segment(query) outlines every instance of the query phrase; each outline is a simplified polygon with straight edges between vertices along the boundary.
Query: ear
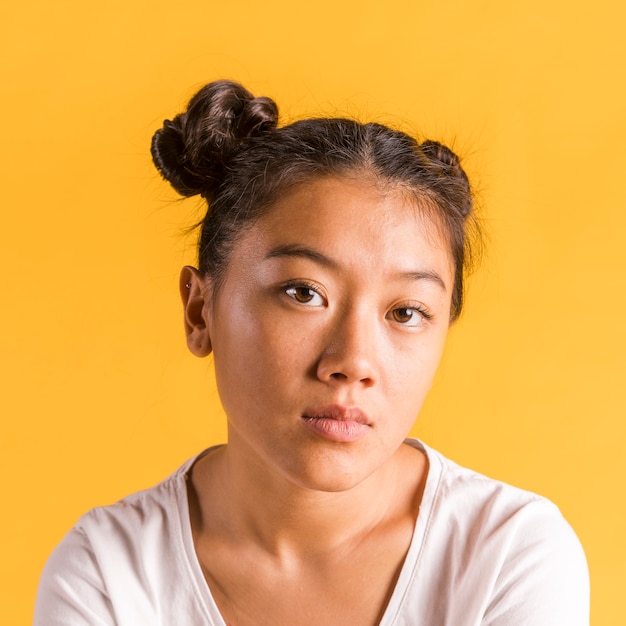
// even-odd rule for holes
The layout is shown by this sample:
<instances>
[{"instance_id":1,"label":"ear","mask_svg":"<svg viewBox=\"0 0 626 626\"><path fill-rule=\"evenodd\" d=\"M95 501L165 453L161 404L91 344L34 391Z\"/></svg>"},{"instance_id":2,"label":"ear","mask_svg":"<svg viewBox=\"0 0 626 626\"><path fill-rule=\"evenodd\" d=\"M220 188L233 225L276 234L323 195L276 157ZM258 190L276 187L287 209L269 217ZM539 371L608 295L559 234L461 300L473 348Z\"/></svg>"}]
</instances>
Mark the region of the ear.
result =
<instances>
[{"instance_id":1,"label":"ear","mask_svg":"<svg viewBox=\"0 0 626 626\"><path fill-rule=\"evenodd\" d=\"M188 348L195 356L204 357L209 355L212 349L207 319L210 302L210 284L208 279L195 268L186 265L182 270L180 276L179 287L184 310L184 324Z\"/></svg>"}]
</instances>

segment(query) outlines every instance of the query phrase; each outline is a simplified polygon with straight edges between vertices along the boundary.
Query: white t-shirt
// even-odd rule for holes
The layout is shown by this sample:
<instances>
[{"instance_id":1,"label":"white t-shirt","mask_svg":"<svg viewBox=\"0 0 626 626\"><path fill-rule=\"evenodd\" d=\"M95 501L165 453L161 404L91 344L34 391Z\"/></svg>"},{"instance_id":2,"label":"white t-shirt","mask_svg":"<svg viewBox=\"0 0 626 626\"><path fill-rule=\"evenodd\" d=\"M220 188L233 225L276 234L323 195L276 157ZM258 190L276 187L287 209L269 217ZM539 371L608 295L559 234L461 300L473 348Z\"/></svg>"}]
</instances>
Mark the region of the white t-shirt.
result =
<instances>
[{"instance_id":1,"label":"white t-shirt","mask_svg":"<svg viewBox=\"0 0 626 626\"><path fill-rule=\"evenodd\" d=\"M428 454L429 472L410 548L380 626L589 626L589 585L586 561L577 537L554 505L542 497L490 479L459 466L413 438L406 442ZM50 556L41 579L35 611L34 626L158 626L225 626L204 578L194 550L188 510L186 476L195 459L191 459L164 482L109 506L97 508L83 516Z\"/></svg>"}]
</instances>

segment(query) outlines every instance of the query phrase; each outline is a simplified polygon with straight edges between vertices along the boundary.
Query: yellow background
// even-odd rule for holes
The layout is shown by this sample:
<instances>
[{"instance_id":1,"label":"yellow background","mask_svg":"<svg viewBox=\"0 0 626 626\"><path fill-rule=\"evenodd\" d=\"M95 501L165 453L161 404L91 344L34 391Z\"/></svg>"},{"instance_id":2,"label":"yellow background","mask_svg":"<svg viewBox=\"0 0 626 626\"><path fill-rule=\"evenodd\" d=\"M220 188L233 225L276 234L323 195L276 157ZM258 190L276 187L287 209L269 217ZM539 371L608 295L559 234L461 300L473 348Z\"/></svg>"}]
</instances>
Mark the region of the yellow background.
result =
<instances>
[{"instance_id":1,"label":"yellow background","mask_svg":"<svg viewBox=\"0 0 626 626\"><path fill-rule=\"evenodd\" d=\"M452 332L441 372L414 432L462 464L546 495L556 501L579 535L588 556L592 579L592 623L597 626L626 624L625 386L625 307L626 157L625 9L619 0L510 2L472 0L379 2L322 0L314 5L275 0L234 2L139 0L24 2L5 0L0 8L1 291L0 560L0 624L30 624L38 575L49 552L83 511L155 483L200 449L223 439L225 430L212 381L211 362L194 359L184 348L176 282L180 265L194 260L193 239L182 232L196 217L196 201L177 202L151 165L148 148L151 135L203 82L222 77L237 78L257 94L276 98L285 121L310 114L347 114L389 122L456 145L476 181L489 240L483 265L471 283L466 312Z\"/></svg>"}]
</instances>

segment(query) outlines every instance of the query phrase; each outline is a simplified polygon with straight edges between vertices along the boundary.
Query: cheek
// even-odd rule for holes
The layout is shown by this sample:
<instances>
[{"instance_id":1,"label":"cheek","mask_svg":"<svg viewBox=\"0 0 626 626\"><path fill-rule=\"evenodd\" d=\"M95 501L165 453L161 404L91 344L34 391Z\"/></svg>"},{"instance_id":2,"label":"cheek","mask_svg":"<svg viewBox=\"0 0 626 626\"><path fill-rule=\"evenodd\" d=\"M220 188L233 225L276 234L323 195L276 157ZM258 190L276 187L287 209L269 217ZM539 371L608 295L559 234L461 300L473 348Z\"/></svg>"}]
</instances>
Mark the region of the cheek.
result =
<instances>
[{"instance_id":1,"label":"cheek","mask_svg":"<svg viewBox=\"0 0 626 626\"><path fill-rule=\"evenodd\" d=\"M410 346L393 352L387 360L387 374L391 374L393 378L391 384L395 390L400 390L407 396L418 400L422 399L431 386L441 359L445 342L446 332L432 333L422 341L417 341Z\"/></svg>"},{"instance_id":2,"label":"cheek","mask_svg":"<svg viewBox=\"0 0 626 626\"><path fill-rule=\"evenodd\" d=\"M319 342L319 338L317 334L303 324L294 324L293 320L283 320L279 318L270 324L259 325L258 329L257 360L262 375L267 381L267 386L285 390L294 385L299 384L314 371Z\"/></svg>"},{"instance_id":3,"label":"cheek","mask_svg":"<svg viewBox=\"0 0 626 626\"><path fill-rule=\"evenodd\" d=\"M311 346L302 330L285 323L278 315L268 315L259 308L246 305L233 314L228 325L216 324L216 340L214 344L215 369L218 382L226 393L228 387L236 383L239 387L239 393L242 397L248 394L256 397L276 395L278 390L287 388L297 379L301 380L303 374L309 366L308 361L311 357Z\"/></svg>"}]
</instances>

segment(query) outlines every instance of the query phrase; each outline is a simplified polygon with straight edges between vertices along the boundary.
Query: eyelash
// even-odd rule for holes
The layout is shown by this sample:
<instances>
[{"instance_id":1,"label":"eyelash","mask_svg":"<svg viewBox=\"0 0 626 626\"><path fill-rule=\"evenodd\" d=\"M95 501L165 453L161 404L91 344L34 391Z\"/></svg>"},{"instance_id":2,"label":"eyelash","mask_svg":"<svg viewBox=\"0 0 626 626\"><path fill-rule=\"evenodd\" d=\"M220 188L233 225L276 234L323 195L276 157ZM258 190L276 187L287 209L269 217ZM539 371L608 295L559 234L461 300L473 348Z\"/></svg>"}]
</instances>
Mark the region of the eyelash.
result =
<instances>
[{"instance_id":1,"label":"eyelash","mask_svg":"<svg viewBox=\"0 0 626 626\"><path fill-rule=\"evenodd\" d=\"M314 293L313 297L317 296L323 300L326 304L326 298L321 294L318 286L312 283L300 280L293 280L295 281L290 281L281 287L282 292L298 304L305 306L321 306L319 305L309 305L310 301L302 302L296 298L295 293L291 294L288 292L291 291L295 292L298 290L308 290Z\"/></svg>"},{"instance_id":2,"label":"eyelash","mask_svg":"<svg viewBox=\"0 0 626 626\"><path fill-rule=\"evenodd\" d=\"M431 320L433 316L425 307L418 305L408 305L406 306L401 306L393 308L387 315L389 317L394 321L402 326L411 327L419 325L419 319L417 324L413 324L407 323L413 320L413 316L406 322L395 319L393 314L398 311L411 311L419 316L423 320L427 322Z\"/></svg>"},{"instance_id":3,"label":"eyelash","mask_svg":"<svg viewBox=\"0 0 626 626\"><path fill-rule=\"evenodd\" d=\"M316 295L326 303L326 299L320 292L319 286L310 282L301 280L293 280L281 286L281 291L288 297L297 303L306 306L322 306L320 305L311 305L309 301L303 302L297 299L296 292L299 289L313 292L312 300ZM425 321L430 321L433 316L424 306L411 303L403 306L398 306L390 310L386 316L402 326L412 327L419 325L407 323L414 319L411 317L407 322L403 322L394 318L394 313L398 311L411 311Z\"/></svg>"}]
</instances>

